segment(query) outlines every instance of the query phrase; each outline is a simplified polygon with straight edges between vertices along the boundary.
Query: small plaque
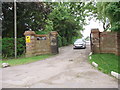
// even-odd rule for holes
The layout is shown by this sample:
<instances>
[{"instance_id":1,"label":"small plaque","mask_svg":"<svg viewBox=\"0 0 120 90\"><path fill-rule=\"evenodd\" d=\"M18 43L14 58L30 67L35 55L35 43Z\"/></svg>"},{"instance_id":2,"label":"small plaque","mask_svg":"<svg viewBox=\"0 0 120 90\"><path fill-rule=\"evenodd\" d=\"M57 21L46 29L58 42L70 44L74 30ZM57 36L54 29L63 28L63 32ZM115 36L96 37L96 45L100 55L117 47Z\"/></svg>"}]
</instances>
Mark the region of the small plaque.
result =
<instances>
[{"instance_id":1,"label":"small plaque","mask_svg":"<svg viewBox=\"0 0 120 90\"><path fill-rule=\"evenodd\" d=\"M31 41L30 40L30 36L26 36L26 43L30 43Z\"/></svg>"}]
</instances>

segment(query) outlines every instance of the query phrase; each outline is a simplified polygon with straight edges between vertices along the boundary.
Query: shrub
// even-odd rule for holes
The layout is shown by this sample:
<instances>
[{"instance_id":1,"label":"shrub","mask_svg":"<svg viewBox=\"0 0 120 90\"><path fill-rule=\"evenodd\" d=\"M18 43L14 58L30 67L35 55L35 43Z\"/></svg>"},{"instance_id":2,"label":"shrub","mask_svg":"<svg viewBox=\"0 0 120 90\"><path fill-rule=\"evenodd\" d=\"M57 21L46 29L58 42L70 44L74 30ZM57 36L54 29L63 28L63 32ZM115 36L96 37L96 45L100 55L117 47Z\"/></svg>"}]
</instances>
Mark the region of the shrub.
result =
<instances>
[{"instance_id":1,"label":"shrub","mask_svg":"<svg viewBox=\"0 0 120 90\"><path fill-rule=\"evenodd\" d=\"M58 47L62 47L62 38L59 34L58 37Z\"/></svg>"},{"instance_id":2,"label":"shrub","mask_svg":"<svg viewBox=\"0 0 120 90\"><path fill-rule=\"evenodd\" d=\"M10 38L6 37L8 38L3 38L2 41L2 56L3 58L12 57L14 56L14 38ZM23 37L21 38L17 38L17 55L19 56L23 54L25 50L25 41Z\"/></svg>"},{"instance_id":3,"label":"shrub","mask_svg":"<svg viewBox=\"0 0 120 90\"><path fill-rule=\"evenodd\" d=\"M25 54L25 46L26 48L25 42L25 38L23 36L22 38L18 38L17 43L17 52L18 56L23 55L21 54Z\"/></svg>"},{"instance_id":4,"label":"shrub","mask_svg":"<svg viewBox=\"0 0 120 90\"><path fill-rule=\"evenodd\" d=\"M62 45L64 46L68 45L67 41L65 37L62 37Z\"/></svg>"}]
</instances>

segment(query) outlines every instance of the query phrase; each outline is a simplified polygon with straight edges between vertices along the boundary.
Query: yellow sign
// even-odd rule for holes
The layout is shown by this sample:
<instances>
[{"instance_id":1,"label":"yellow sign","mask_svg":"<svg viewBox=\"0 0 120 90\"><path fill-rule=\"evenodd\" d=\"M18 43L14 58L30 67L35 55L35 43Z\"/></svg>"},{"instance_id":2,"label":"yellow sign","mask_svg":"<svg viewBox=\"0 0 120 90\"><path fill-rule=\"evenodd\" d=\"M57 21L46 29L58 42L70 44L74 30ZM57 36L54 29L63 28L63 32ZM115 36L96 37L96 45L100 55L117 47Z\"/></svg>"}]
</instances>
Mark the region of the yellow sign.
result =
<instances>
[{"instance_id":1,"label":"yellow sign","mask_svg":"<svg viewBox=\"0 0 120 90\"><path fill-rule=\"evenodd\" d=\"M30 43L30 36L26 36L26 43Z\"/></svg>"}]
</instances>

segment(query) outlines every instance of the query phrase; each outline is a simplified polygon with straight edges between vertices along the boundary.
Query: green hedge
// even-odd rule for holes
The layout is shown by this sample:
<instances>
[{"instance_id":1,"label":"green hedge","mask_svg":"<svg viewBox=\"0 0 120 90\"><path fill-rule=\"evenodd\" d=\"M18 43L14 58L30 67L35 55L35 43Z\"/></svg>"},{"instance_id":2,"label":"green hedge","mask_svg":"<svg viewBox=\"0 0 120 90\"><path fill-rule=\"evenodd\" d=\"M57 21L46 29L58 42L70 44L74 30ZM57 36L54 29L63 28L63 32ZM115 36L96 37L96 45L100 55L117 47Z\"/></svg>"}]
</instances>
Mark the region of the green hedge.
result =
<instances>
[{"instance_id":1,"label":"green hedge","mask_svg":"<svg viewBox=\"0 0 120 90\"><path fill-rule=\"evenodd\" d=\"M62 36L58 35L58 46L60 47L64 46L69 45L69 44L66 39L65 37L60 37Z\"/></svg>"},{"instance_id":2,"label":"green hedge","mask_svg":"<svg viewBox=\"0 0 120 90\"><path fill-rule=\"evenodd\" d=\"M59 34L58 37L58 47L62 47L62 38Z\"/></svg>"},{"instance_id":3,"label":"green hedge","mask_svg":"<svg viewBox=\"0 0 120 90\"><path fill-rule=\"evenodd\" d=\"M62 45L64 46L69 45L69 44L66 38L64 37L62 37Z\"/></svg>"},{"instance_id":4,"label":"green hedge","mask_svg":"<svg viewBox=\"0 0 120 90\"><path fill-rule=\"evenodd\" d=\"M5 58L10 57L14 57L14 51L15 53L14 48L14 38L10 38L6 37L8 38L3 38L2 41L2 57ZM24 54L25 50L25 41L24 37L20 38L17 38L17 55L19 56L23 54Z\"/></svg>"}]
</instances>

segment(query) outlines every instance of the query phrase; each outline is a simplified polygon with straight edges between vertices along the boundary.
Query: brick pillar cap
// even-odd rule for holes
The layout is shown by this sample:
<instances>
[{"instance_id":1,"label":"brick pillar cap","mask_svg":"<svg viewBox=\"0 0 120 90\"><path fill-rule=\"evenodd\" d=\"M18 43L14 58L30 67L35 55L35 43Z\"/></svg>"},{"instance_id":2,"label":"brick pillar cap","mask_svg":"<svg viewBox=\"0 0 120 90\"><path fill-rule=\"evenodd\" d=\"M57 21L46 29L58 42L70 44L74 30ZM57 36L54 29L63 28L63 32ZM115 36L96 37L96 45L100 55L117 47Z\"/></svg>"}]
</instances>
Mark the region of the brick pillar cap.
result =
<instances>
[{"instance_id":1,"label":"brick pillar cap","mask_svg":"<svg viewBox=\"0 0 120 90\"><path fill-rule=\"evenodd\" d=\"M92 30L91 28L91 33L98 33L99 31L99 29L97 28L93 28Z\"/></svg>"},{"instance_id":2,"label":"brick pillar cap","mask_svg":"<svg viewBox=\"0 0 120 90\"><path fill-rule=\"evenodd\" d=\"M25 31L24 35L34 35L37 34L33 31Z\"/></svg>"},{"instance_id":3,"label":"brick pillar cap","mask_svg":"<svg viewBox=\"0 0 120 90\"><path fill-rule=\"evenodd\" d=\"M50 33L54 35L58 35L58 32L56 31L51 31Z\"/></svg>"}]
</instances>

